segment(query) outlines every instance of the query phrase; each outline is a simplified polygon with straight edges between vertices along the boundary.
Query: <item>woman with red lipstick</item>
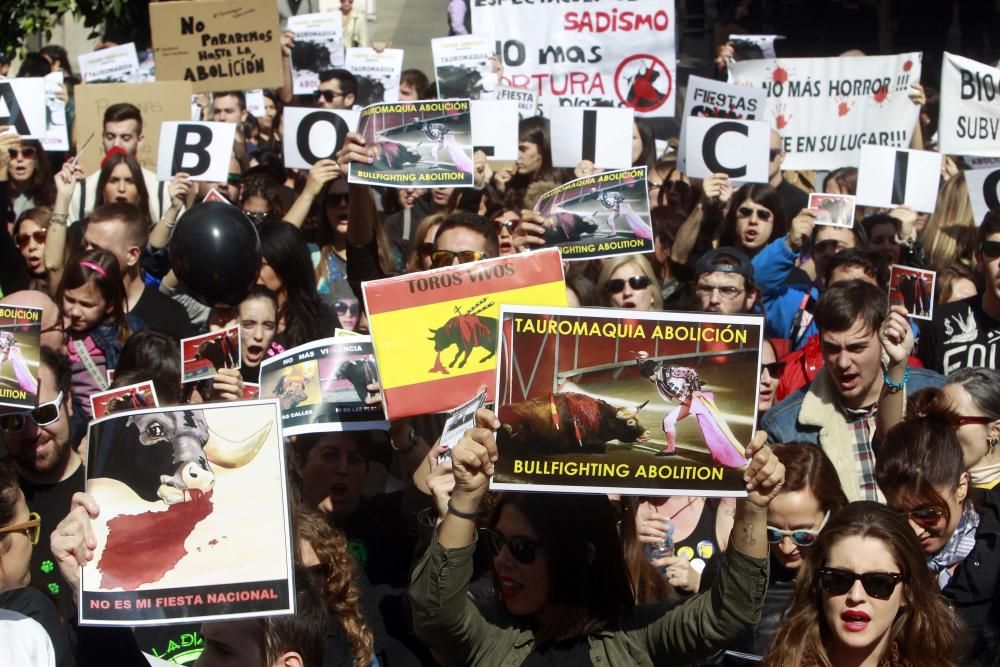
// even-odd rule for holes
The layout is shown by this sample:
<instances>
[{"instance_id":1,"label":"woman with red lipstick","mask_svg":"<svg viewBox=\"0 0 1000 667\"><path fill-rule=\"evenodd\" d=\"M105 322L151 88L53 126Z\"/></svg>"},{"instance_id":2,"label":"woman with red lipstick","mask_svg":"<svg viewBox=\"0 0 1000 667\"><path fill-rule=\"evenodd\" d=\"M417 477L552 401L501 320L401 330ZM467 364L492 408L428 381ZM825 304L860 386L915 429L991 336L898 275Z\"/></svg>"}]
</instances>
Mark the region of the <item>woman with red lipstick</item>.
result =
<instances>
[{"instance_id":1,"label":"woman with red lipstick","mask_svg":"<svg viewBox=\"0 0 1000 667\"><path fill-rule=\"evenodd\" d=\"M801 567L795 593L766 664L776 667L808 666L841 667L951 666L950 654L961 626L938 594L925 567L917 539L903 517L893 509L872 501L852 502L831 519L809 551Z\"/></svg>"},{"instance_id":2,"label":"woman with red lipstick","mask_svg":"<svg viewBox=\"0 0 1000 667\"><path fill-rule=\"evenodd\" d=\"M514 243L514 231L520 221L520 213L514 207L503 206L490 214L489 219L493 224L497 235L499 247L499 255L503 256L516 254L518 251Z\"/></svg>"}]
</instances>

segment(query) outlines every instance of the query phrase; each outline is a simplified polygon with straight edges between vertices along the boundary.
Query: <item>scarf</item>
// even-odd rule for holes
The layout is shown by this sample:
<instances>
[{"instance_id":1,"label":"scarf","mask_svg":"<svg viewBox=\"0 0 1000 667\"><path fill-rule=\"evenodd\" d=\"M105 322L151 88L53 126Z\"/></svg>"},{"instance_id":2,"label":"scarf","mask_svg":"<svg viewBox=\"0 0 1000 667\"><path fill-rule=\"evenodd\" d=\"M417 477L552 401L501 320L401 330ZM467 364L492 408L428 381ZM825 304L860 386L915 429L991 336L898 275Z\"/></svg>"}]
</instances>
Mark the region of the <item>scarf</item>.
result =
<instances>
[{"instance_id":1,"label":"scarf","mask_svg":"<svg viewBox=\"0 0 1000 667\"><path fill-rule=\"evenodd\" d=\"M993 488L1000 479L1000 462L994 464L982 465L977 466L969 471L972 484L977 487L984 488Z\"/></svg>"},{"instance_id":2,"label":"scarf","mask_svg":"<svg viewBox=\"0 0 1000 667\"><path fill-rule=\"evenodd\" d=\"M928 566L937 576L939 586L942 590L951 579L951 567L959 563L967 557L974 547L976 534L980 521L979 515L970 503L966 503L962 516L955 531L941 550L928 559Z\"/></svg>"}]
</instances>

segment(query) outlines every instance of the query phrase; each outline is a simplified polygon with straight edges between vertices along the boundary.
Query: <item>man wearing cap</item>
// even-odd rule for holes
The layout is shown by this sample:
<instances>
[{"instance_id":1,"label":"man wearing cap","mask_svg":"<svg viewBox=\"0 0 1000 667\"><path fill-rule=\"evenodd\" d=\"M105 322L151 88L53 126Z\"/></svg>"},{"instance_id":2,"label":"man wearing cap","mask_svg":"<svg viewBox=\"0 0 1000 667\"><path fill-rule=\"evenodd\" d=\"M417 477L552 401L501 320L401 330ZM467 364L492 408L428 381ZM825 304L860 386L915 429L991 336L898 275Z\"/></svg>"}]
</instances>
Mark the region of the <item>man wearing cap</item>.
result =
<instances>
[{"instance_id":1,"label":"man wearing cap","mask_svg":"<svg viewBox=\"0 0 1000 667\"><path fill-rule=\"evenodd\" d=\"M759 293L755 286L753 266L750 259L742 252L732 247L724 247L711 250L700 257L695 268L694 295L694 303L698 310L705 312L727 314L752 313L758 301Z\"/></svg>"}]
</instances>

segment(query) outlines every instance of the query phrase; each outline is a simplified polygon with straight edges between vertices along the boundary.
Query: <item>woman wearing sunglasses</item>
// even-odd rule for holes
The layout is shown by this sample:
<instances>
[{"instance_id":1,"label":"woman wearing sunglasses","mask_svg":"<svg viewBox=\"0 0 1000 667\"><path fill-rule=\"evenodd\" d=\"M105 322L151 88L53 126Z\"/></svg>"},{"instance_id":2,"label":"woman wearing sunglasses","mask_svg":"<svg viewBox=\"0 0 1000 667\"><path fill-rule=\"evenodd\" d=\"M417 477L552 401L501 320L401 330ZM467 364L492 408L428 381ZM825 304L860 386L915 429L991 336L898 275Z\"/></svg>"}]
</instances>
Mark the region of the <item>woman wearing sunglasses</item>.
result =
<instances>
[{"instance_id":1,"label":"woman wearing sunglasses","mask_svg":"<svg viewBox=\"0 0 1000 667\"><path fill-rule=\"evenodd\" d=\"M0 179L8 182L11 208L15 217L29 209L39 207L52 207L55 199L55 189L50 168L40 144L37 140L21 140L20 143L15 143L0 156Z\"/></svg>"},{"instance_id":2,"label":"woman wearing sunglasses","mask_svg":"<svg viewBox=\"0 0 1000 667\"><path fill-rule=\"evenodd\" d=\"M992 491L972 488L961 445L956 432L963 424L963 416L955 412L947 396L940 389L927 389L912 397L907 406L908 417L887 432L879 449L876 468L876 479L889 504L907 520L923 551L932 576L967 628L970 656L994 655L999 647L995 627L1000 608L995 601L995 592L1000 570L1000 498Z\"/></svg>"},{"instance_id":3,"label":"woman wearing sunglasses","mask_svg":"<svg viewBox=\"0 0 1000 667\"><path fill-rule=\"evenodd\" d=\"M973 486L986 489L994 489L1000 481L1000 392L1000 371L990 368L962 368L950 374L942 390L949 400L952 408L961 417L956 433Z\"/></svg>"},{"instance_id":4,"label":"woman wearing sunglasses","mask_svg":"<svg viewBox=\"0 0 1000 667\"><path fill-rule=\"evenodd\" d=\"M410 587L415 633L444 664L511 665L621 665L686 664L715 652L734 640L759 610L766 582L766 508L783 483L784 469L759 436L746 449L752 460L746 476L749 498L738 502L728 556L710 590L681 604L636 605L628 579L614 511L606 495L511 494L504 497L493 512L490 531L481 536L491 550L497 600L479 605L467 596L476 541L476 520L498 452L492 430L501 426L493 413L483 409L477 414L478 428L469 429L452 451L454 487L447 511L428 550L414 570Z\"/></svg>"},{"instance_id":5,"label":"woman wearing sunglasses","mask_svg":"<svg viewBox=\"0 0 1000 667\"><path fill-rule=\"evenodd\" d=\"M651 264L641 255L630 255L615 258L605 262L597 283L597 289L602 305L618 308L630 308L640 310L661 310L663 303L659 285Z\"/></svg>"},{"instance_id":6,"label":"woman wearing sunglasses","mask_svg":"<svg viewBox=\"0 0 1000 667\"><path fill-rule=\"evenodd\" d=\"M852 502L830 519L802 563L796 588L766 664L780 666L876 667L914 665L951 666L949 656L960 627L927 574L918 541L899 512L873 501Z\"/></svg>"},{"instance_id":7,"label":"woman wearing sunglasses","mask_svg":"<svg viewBox=\"0 0 1000 667\"><path fill-rule=\"evenodd\" d=\"M48 208L30 208L19 215L15 223L12 235L23 260L25 269L29 276L28 288L48 293L48 276L44 262L44 252L51 212Z\"/></svg>"},{"instance_id":8,"label":"woman wearing sunglasses","mask_svg":"<svg viewBox=\"0 0 1000 667\"><path fill-rule=\"evenodd\" d=\"M764 339L761 350L762 365L759 379L758 402L758 420L777 402L776 395L780 381L786 365L785 361L778 361L775 348L770 340Z\"/></svg>"},{"instance_id":9,"label":"woman wearing sunglasses","mask_svg":"<svg viewBox=\"0 0 1000 667\"><path fill-rule=\"evenodd\" d=\"M719 246L733 246L752 258L773 240L782 238L786 232L786 222L780 196L774 189L767 185L757 184L747 184L742 187L732 196L729 209L724 220L719 240Z\"/></svg>"}]
</instances>

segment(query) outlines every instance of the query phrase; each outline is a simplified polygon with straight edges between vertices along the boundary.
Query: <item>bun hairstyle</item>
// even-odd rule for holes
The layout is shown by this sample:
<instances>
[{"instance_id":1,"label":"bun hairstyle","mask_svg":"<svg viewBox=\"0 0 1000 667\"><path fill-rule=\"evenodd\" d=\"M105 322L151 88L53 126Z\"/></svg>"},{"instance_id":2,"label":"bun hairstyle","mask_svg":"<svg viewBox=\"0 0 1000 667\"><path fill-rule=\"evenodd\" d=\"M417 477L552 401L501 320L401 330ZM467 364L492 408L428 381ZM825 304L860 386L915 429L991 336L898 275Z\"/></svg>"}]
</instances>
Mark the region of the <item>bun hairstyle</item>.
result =
<instances>
[{"instance_id":1,"label":"bun hairstyle","mask_svg":"<svg viewBox=\"0 0 1000 667\"><path fill-rule=\"evenodd\" d=\"M936 488L956 488L966 471L963 453L955 432L959 419L946 395L938 388L928 388L917 393L909 399L905 419L888 431L879 448L876 463L876 479L879 487L886 493L902 492L909 496L922 499L945 512L945 516L950 520L948 505Z\"/></svg>"}]
</instances>

